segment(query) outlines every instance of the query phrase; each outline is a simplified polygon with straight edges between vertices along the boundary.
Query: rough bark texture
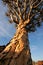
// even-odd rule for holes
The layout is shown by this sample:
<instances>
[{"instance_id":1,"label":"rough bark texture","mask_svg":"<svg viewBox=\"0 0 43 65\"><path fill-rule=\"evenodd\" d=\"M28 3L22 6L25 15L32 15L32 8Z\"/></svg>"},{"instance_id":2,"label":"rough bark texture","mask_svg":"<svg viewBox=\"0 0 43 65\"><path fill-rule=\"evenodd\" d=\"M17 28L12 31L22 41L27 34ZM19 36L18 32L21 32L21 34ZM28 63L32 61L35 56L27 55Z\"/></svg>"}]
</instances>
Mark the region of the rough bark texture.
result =
<instances>
[{"instance_id":1,"label":"rough bark texture","mask_svg":"<svg viewBox=\"0 0 43 65\"><path fill-rule=\"evenodd\" d=\"M24 27L23 29L21 25L21 28L19 25L17 31L15 35L8 45L6 47L0 54L0 65L32 65L32 62L30 50L28 38L28 33Z\"/></svg>"}]
</instances>

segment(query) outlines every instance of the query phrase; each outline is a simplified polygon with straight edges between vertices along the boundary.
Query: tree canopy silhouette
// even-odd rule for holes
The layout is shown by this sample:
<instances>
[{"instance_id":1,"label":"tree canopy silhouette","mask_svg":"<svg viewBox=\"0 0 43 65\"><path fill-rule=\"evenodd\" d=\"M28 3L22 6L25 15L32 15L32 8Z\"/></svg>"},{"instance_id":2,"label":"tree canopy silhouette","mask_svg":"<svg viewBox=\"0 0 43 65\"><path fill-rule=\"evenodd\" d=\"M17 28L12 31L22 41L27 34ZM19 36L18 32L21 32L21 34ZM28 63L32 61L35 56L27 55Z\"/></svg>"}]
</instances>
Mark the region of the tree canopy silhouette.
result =
<instances>
[{"instance_id":1,"label":"tree canopy silhouette","mask_svg":"<svg viewBox=\"0 0 43 65\"><path fill-rule=\"evenodd\" d=\"M25 27L27 31L33 31L33 33L36 29L36 26L40 26L42 21L43 21L43 11L42 13L43 9L43 0L3 0L4 4L7 4L8 8L8 12L5 14L10 18L9 22L10 20L10 23L15 22L17 25L18 27L18 25L22 20L23 24L25 24L24 28Z\"/></svg>"},{"instance_id":2,"label":"tree canopy silhouette","mask_svg":"<svg viewBox=\"0 0 43 65\"><path fill-rule=\"evenodd\" d=\"M42 21L43 21L43 11L42 13L43 9L43 0L3 0L4 4L6 4L8 8L8 12L5 14L9 17L10 23L14 22L17 26L17 30L15 35L14 36L10 41L8 45L6 47L0 54L0 65L32 65L31 53L30 50L28 37L28 33L29 31L32 32L33 31L34 32L35 31L37 26L40 26Z\"/></svg>"}]
</instances>

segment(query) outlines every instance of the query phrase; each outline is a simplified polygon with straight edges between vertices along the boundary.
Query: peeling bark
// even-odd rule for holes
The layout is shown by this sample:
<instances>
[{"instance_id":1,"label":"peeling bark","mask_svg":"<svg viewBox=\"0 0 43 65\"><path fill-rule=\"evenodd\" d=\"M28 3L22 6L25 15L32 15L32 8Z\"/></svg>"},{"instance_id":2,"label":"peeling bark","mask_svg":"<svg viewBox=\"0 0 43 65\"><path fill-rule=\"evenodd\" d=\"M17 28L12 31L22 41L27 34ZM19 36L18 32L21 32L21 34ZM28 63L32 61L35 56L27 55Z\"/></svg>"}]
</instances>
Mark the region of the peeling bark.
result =
<instances>
[{"instance_id":1,"label":"peeling bark","mask_svg":"<svg viewBox=\"0 0 43 65\"><path fill-rule=\"evenodd\" d=\"M6 47L0 54L0 65L32 65L32 62L30 50L28 37L28 33L24 27L23 29L20 25L20 28L19 25L16 33L16 34L12 39L8 45Z\"/></svg>"}]
</instances>

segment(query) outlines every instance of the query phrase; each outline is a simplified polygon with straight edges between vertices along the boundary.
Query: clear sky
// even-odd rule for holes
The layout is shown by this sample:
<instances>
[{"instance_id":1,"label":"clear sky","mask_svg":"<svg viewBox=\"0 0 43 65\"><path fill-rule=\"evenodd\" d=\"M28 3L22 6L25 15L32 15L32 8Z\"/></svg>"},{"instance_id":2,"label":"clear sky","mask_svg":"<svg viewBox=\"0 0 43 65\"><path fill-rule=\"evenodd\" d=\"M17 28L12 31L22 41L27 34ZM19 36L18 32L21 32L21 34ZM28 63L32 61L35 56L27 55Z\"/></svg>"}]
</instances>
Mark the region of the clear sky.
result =
<instances>
[{"instance_id":1,"label":"clear sky","mask_svg":"<svg viewBox=\"0 0 43 65\"><path fill-rule=\"evenodd\" d=\"M5 45L10 41L13 36L15 32L14 24L10 24L8 21L8 19L5 15L5 12L8 10L6 8L1 1L1 0L0 1L0 45ZM30 47L31 51L32 59L36 61L39 60L43 60L43 23L42 26L39 28L37 28L36 32L30 33L29 34Z\"/></svg>"}]
</instances>

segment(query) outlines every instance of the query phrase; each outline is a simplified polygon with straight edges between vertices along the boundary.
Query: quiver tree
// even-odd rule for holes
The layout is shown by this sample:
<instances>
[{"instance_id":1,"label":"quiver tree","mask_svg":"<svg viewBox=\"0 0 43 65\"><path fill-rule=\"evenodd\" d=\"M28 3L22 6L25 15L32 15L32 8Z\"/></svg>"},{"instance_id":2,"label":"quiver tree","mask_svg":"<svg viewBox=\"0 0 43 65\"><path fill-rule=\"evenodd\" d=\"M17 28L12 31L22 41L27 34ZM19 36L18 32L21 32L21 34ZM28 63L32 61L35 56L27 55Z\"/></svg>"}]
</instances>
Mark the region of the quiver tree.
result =
<instances>
[{"instance_id":1,"label":"quiver tree","mask_svg":"<svg viewBox=\"0 0 43 65\"><path fill-rule=\"evenodd\" d=\"M43 21L43 11L42 13L43 7L43 0L3 0L4 4L6 4L8 8L8 12L5 14L9 17L10 21L9 19L10 23L14 22L16 25L17 29L16 33L9 43L10 44L7 44L5 49L0 53L0 65L32 65L32 62L30 50L28 36L28 32L34 32L35 31L37 26L40 26L42 21Z\"/></svg>"}]
</instances>

